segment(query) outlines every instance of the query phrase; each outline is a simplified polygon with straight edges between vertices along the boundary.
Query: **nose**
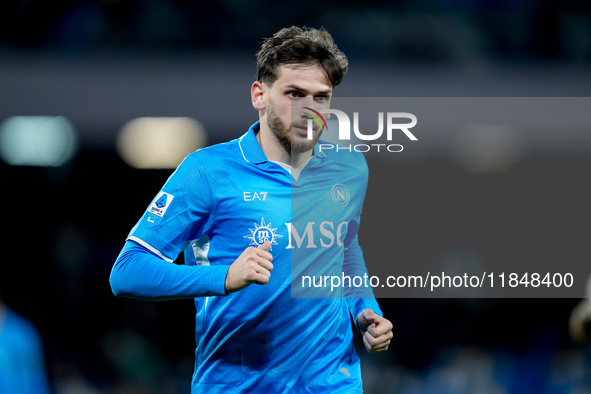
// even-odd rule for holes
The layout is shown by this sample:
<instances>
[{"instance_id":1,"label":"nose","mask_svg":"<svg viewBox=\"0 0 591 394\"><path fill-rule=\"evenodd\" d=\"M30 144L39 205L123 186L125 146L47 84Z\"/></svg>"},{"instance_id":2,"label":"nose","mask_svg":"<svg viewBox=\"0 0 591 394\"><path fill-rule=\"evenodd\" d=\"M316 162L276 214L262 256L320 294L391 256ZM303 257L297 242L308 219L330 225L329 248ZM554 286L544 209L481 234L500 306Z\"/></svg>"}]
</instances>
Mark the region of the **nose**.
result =
<instances>
[{"instance_id":1,"label":"nose","mask_svg":"<svg viewBox=\"0 0 591 394\"><path fill-rule=\"evenodd\" d=\"M299 107L300 115L303 119L304 118L310 119L311 118L309 114L311 111L315 109L314 106L314 102L313 98L309 97L302 97L298 103Z\"/></svg>"},{"instance_id":2,"label":"nose","mask_svg":"<svg viewBox=\"0 0 591 394\"><path fill-rule=\"evenodd\" d=\"M300 116L304 119L313 119L313 115L312 108L307 106L305 106L301 108Z\"/></svg>"},{"instance_id":3,"label":"nose","mask_svg":"<svg viewBox=\"0 0 591 394\"><path fill-rule=\"evenodd\" d=\"M302 116L302 117L306 119L310 119L317 123L321 130L324 127L328 128L326 121L322 114L317 110L311 107L303 107Z\"/></svg>"}]
</instances>

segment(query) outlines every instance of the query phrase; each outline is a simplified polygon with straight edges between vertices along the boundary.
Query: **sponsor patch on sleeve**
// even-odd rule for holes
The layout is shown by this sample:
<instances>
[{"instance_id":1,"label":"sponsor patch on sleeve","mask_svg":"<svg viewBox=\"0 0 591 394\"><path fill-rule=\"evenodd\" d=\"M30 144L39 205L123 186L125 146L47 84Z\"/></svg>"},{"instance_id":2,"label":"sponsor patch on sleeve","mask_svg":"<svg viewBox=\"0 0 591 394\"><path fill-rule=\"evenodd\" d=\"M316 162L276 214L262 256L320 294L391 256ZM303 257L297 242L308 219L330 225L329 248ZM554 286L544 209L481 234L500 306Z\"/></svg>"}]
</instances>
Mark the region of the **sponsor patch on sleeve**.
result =
<instances>
[{"instance_id":1,"label":"sponsor patch on sleeve","mask_svg":"<svg viewBox=\"0 0 591 394\"><path fill-rule=\"evenodd\" d=\"M160 192L154 200L148 210L147 215L147 221L155 224L159 223L175 196L164 192Z\"/></svg>"}]
</instances>

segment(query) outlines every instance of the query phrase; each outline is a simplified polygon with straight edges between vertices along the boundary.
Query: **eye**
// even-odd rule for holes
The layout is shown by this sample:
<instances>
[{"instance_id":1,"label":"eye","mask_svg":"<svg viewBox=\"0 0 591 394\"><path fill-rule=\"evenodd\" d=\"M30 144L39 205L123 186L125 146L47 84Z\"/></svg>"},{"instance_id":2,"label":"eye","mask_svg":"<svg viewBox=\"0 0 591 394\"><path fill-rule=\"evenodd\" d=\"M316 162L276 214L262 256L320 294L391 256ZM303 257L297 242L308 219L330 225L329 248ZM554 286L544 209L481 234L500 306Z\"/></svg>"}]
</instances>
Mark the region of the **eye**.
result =
<instances>
[{"instance_id":1,"label":"eye","mask_svg":"<svg viewBox=\"0 0 591 394\"><path fill-rule=\"evenodd\" d=\"M314 97L314 101L320 103L326 103L330 100L330 96L326 95L319 95Z\"/></svg>"},{"instance_id":2,"label":"eye","mask_svg":"<svg viewBox=\"0 0 591 394\"><path fill-rule=\"evenodd\" d=\"M300 91L294 90L292 90L287 92L287 95L292 98L299 98L303 97L303 95Z\"/></svg>"}]
</instances>

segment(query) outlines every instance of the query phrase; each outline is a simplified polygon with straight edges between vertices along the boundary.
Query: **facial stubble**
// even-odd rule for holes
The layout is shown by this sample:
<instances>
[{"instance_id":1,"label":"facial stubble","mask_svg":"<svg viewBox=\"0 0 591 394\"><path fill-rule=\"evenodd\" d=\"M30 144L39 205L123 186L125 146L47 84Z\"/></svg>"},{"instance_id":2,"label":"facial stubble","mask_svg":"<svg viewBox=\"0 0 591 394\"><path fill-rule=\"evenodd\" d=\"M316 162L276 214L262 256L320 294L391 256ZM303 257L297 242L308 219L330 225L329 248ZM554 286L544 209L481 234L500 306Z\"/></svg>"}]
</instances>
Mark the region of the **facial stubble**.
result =
<instances>
[{"instance_id":1,"label":"facial stubble","mask_svg":"<svg viewBox=\"0 0 591 394\"><path fill-rule=\"evenodd\" d=\"M298 127L303 128L307 128L307 119L302 118L301 123L294 123L286 124L275 111L273 106L269 103L267 107L267 123L269 128L286 151L286 152L299 154L311 150L318 141L323 130L314 126L314 135L312 140L306 139L295 141L292 137L292 128Z\"/></svg>"}]
</instances>

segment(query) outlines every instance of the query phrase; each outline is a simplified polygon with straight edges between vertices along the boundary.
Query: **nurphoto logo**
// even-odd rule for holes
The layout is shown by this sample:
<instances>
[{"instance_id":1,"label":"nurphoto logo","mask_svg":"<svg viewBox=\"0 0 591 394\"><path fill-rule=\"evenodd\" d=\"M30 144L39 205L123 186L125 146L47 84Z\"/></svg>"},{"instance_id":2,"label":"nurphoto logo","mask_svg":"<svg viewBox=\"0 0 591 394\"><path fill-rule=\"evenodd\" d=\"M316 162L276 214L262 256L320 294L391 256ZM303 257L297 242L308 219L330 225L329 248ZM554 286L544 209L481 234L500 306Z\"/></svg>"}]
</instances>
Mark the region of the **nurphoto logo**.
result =
<instances>
[{"instance_id":1,"label":"nurphoto logo","mask_svg":"<svg viewBox=\"0 0 591 394\"><path fill-rule=\"evenodd\" d=\"M362 152L367 152L373 149L379 151L383 149L389 152L402 152L403 148L401 144L391 144L395 132L402 132L409 140L414 141L418 140L414 134L409 130L417 124L417 118L414 114L405 112L387 112L385 116L383 112L378 112L378 130L372 134L366 134L361 131L359 125L359 112L353 112L353 131L354 135L358 140L365 141L376 141L383 137L384 131L384 117L386 118L385 136L388 143L354 144L345 145L319 144L320 150L335 149ZM313 137L314 121L322 128L328 131L328 125L326 120L321 114L332 114L336 116L338 123L338 137L339 141L351 141L351 122L348 115L343 111L335 109L321 109L318 111L308 107L303 107L310 112L305 112L309 117L307 124L307 138L312 141ZM399 123L398 119L406 119L411 122Z\"/></svg>"}]
</instances>

